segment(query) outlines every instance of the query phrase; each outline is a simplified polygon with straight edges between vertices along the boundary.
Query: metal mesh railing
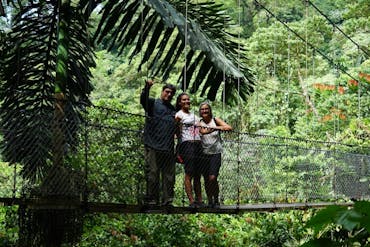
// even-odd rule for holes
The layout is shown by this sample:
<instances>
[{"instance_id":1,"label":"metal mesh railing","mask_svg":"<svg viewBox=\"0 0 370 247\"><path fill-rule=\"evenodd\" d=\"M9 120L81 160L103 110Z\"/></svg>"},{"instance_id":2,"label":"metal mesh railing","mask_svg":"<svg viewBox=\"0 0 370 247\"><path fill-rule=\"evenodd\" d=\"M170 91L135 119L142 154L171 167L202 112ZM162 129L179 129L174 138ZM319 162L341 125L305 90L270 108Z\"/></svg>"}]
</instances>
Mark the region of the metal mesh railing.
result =
<instances>
[{"instance_id":1,"label":"metal mesh railing","mask_svg":"<svg viewBox=\"0 0 370 247\"><path fill-rule=\"evenodd\" d=\"M312 142L304 140L289 139L266 136L252 135L244 133L231 133L226 135L224 144L225 148L220 182L222 184L225 201L232 203L265 202L298 202L331 201L348 198L362 198L369 196L369 184L366 179L369 175L370 156L339 151L341 144Z\"/></svg>"},{"instance_id":2,"label":"metal mesh railing","mask_svg":"<svg viewBox=\"0 0 370 247\"><path fill-rule=\"evenodd\" d=\"M69 197L88 202L134 204L143 203L146 191L145 168L143 137L144 116L124 112L101 107L89 107L79 113L71 116L66 113L63 118L56 121L53 110L45 115L32 116L38 119L27 118L27 124L20 125L18 121L13 121L14 125L1 129L1 146L2 150L0 180L0 197L6 198L23 197ZM337 143L329 143L251 134L234 131L222 133L223 145L222 164L219 177L221 203L227 205L235 205L251 203L286 203L328 201L334 202L351 198L368 198L370 194L369 188L370 162L369 149L360 149ZM175 186L174 205L188 205L184 191L184 172L182 164L175 164ZM204 183L202 179L202 188L203 198L207 198L204 189ZM14 120L20 114L14 114Z\"/></svg>"}]
</instances>

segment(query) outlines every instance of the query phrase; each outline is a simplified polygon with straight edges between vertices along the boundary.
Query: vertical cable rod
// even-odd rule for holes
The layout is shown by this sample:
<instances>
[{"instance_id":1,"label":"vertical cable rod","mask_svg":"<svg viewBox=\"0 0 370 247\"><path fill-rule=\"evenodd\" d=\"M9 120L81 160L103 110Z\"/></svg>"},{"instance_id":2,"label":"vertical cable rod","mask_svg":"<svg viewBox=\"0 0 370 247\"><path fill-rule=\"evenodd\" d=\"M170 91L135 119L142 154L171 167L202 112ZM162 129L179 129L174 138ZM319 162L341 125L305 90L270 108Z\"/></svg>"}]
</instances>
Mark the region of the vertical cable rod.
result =
<instances>
[{"instance_id":1,"label":"vertical cable rod","mask_svg":"<svg viewBox=\"0 0 370 247\"><path fill-rule=\"evenodd\" d=\"M308 4L307 0L305 2L305 45L305 71L304 78L305 82L303 83L302 81L302 86L307 93L306 97L308 98L309 97L308 92L308 30L309 12ZM309 126L314 126L309 124L309 102L307 101L305 105L306 109L306 115L305 113L306 121L306 125Z\"/></svg>"},{"instance_id":2,"label":"vertical cable rod","mask_svg":"<svg viewBox=\"0 0 370 247\"><path fill-rule=\"evenodd\" d=\"M240 43L241 37L240 33L241 25L241 4L240 0L238 0L238 23L239 27L238 34L238 54L237 58L238 64L238 69L240 72L240 49L241 51ZM240 174L241 168L240 170L241 162L240 157L241 147L240 134L238 134L238 139L237 164L238 162L237 170L237 174L240 175ZM239 76L237 80L238 84L237 86L238 98L238 107L240 115L241 122L243 122L242 115L241 107L240 100L241 102L240 95L240 78ZM237 198L237 208L239 208L241 202L240 200L241 190L241 186L240 182L243 180L239 179L238 178Z\"/></svg>"},{"instance_id":3,"label":"vertical cable rod","mask_svg":"<svg viewBox=\"0 0 370 247\"><path fill-rule=\"evenodd\" d=\"M184 65L184 69L183 74L184 72L183 81L183 91L186 92L187 88L187 60L186 62L187 56L187 48L188 30L188 0L186 0L185 5L185 22L184 39L184 58L185 62Z\"/></svg>"},{"instance_id":4,"label":"vertical cable rod","mask_svg":"<svg viewBox=\"0 0 370 247\"><path fill-rule=\"evenodd\" d=\"M287 84L286 101L286 111L287 109L286 118L287 116L286 123L286 128L289 129L289 113L290 95L290 88L291 70L291 60L290 56L291 40L291 35L289 31L288 33L288 39L287 44L288 42L287 51L287 60L288 58L287 67L288 65L287 72Z\"/></svg>"}]
</instances>

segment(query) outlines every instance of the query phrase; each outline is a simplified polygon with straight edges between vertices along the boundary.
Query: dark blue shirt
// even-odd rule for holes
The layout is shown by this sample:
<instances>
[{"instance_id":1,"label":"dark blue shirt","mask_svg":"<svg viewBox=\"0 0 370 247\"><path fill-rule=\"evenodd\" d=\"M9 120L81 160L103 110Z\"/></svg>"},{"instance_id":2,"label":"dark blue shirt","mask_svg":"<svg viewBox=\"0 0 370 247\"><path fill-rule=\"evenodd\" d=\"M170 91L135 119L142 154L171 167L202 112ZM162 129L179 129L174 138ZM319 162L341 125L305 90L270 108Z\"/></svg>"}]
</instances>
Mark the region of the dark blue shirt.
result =
<instances>
[{"instance_id":1,"label":"dark blue shirt","mask_svg":"<svg viewBox=\"0 0 370 247\"><path fill-rule=\"evenodd\" d=\"M146 112L146 119L144 131L144 144L154 149L162 151L172 151L174 148L174 136L176 128L175 117L176 112L174 106L168 102L165 102L160 99L154 99L148 97L149 93L149 89L146 85L141 94L140 102Z\"/></svg>"}]
</instances>

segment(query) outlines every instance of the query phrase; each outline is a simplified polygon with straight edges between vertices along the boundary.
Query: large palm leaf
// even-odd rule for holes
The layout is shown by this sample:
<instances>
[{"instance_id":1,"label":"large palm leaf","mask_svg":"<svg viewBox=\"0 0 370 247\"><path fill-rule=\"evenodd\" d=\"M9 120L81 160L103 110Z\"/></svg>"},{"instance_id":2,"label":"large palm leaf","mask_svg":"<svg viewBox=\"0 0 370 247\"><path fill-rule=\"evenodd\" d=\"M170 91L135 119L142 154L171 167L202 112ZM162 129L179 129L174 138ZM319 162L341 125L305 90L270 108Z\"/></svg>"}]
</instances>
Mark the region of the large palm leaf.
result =
<instances>
[{"instance_id":1,"label":"large palm leaf","mask_svg":"<svg viewBox=\"0 0 370 247\"><path fill-rule=\"evenodd\" d=\"M68 179L63 157L75 146L76 131L80 121L79 100L89 104L88 95L92 89L90 82L90 67L94 65L92 50L87 29L88 18L99 2L92 0L71 1L65 0L15 1L8 0L17 13L12 23L11 31L4 36L1 31L0 56L0 130L3 136L1 147L4 160L23 165L22 176L32 182L41 182L41 196L70 196L70 194L56 191L69 183L59 183L61 177ZM180 1L148 0L141 6L137 0L121 1L104 1L105 9L95 37L100 41L109 34L113 39L112 45L122 50L127 46L137 45L130 56L135 56L146 46L145 55L141 61L141 65L148 61L153 74L159 74L166 78L185 48L184 36L192 49L186 57L188 67L178 79L194 93L203 85L202 90L210 99L214 99L225 74L227 95L236 90L243 99L252 89L251 76L246 68L234 58L238 51L237 44L224 38L225 32L220 34L226 18L215 4L190 5L189 18L188 23L183 15L184 3ZM78 212L62 214L58 212L45 213L30 209L29 220L21 223L20 242L25 246L36 241L41 245L59 246L63 237L68 236L75 240L80 228L76 225ZM51 226L55 220L59 226L53 230L48 229L47 219ZM60 222L64 222L69 230L68 234L64 234ZM186 32L190 35L185 36L184 23L189 27ZM2 6L0 4L0 15L4 15ZM77 6L72 6L71 2L77 2ZM74 222L73 228L69 223ZM74 229L76 234L70 233ZM208 30L206 34L202 29Z\"/></svg>"},{"instance_id":2,"label":"large palm leaf","mask_svg":"<svg viewBox=\"0 0 370 247\"><path fill-rule=\"evenodd\" d=\"M5 11L1 1L0 2L0 16L5 16Z\"/></svg>"},{"instance_id":3,"label":"large palm leaf","mask_svg":"<svg viewBox=\"0 0 370 247\"><path fill-rule=\"evenodd\" d=\"M142 58L140 67L146 62L152 76L161 75L165 81L177 62L186 49L185 44L192 49L186 53L186 63L178 79L183 89L189 89L191 93L201 90L202 95L213 101L222 82L226 82L225 88L226 102L231 103L238 95L245 101L248 94L253 91L253 76L245 65L246 59L243 55L243 46L235 41L235 36L225 30L230 30L231 20L219 6L209 1L194 5L191 1L177 0L168 1L164 0L150 0L142 1L132 0L126 1L110 0L105 2L102 12L102 18L95 35L96 42L102 42L109 34L111 39L109 49L118 49L121 53L127 46L134 45L135 47L130 54L131 58L140 54Z\"/></svg>"},{"instance_id":4,"label":"large palm leaf","mask_svg":"<svg viewBox=\"0 0 370 247\"><path fill-rule=\"evenodd\" d=\"M89 80L90 75L89 67L94 65L92 52L87 33L86 22L82 17L81 13L67 1L31 1L23 5L12 5L19 12L14 16L12 30L7 34L6 42L2 43L4 49L1 59L1 68L2 82L0 86L0 97L2 101L0 112L0 120L4 135L3 146L3 154L6 160L12 163L23 163L23 176L34 181L38 177L43 176L45 169L53 164L62 162L60 152L65 152L66 147L73 147L75 139L76 124L79 120L78 100L88 102L88 94L92 90Z\"/></svg>"},{"instance_id":5,"label":"large palm leaf","mask_svg":"<svg viewBox=\"0 0 370 247\"><path fill-rule=\"evenodd\" d=\"M13 27L7 37L6 42L2 42L1 73L3 82L0 86L0 97L2 101L0 112L0 121L4 131L4 157L11 162L24 164L25 177L33 177L42 174L42 169L53 163L61 163L61 153L57 154L57 148L53 151L49 147L73 147L75 126L61 126L79 122L79 114L77 101L89 102L88 95L92 89L89 82L90 72L89 68L94 65L90 41L88 37L87 28L88 18L101 1L82 0L75 6L70 5L70 1L29 1L22 5L22 1L9 1L18 12L13 21ZM179 81L184 89L194 92L200 91L210 99L214 100L222 82L225 81L225 92L228 102L232 101L232 95L244 99L253 89L252 76L244 64L245 59L242 55L243 50L239 44L233 41L235 37L227 32L230 20L217 4L211 3L194 4L179 0L168 2L164 0L148 0L144 1L130 0L103 0L104 7L102 11L101 20L94 37L98 43L108 36L111 38L110 48L114 47L122 51L127 47L134 46L130 57L143 53L140 66L146 63L153 75L160 75L166 80L188 45L191 49L186 53L186 65L179 77ZM187 8L187 19L184 15Z\"/></svg>"},{"instance_id":6,"label":"large palm leaf","mask_svg":"<svg viewBox=\"0 0 370 247\"><path fill-rule=\"evenodd\" d=\"M31 196L53 197L57 196L66 199L78 196L81 191L79 186L75 186L77 173L64 163L66 154L75 147L77 130L80 122L80 100L89 103L88 95L92 88L90 84L90 66L94 66L93 55L88 36L86 21L78 8L71 5L70 0L56 1L20 1L16 1L13 6L17 13L13 20L12 30L5 37L1 36L0 51L0 76L0 97L1 101L0 112L0 125L3 138L1 144L3 158L12 163L20 163L22 167L22 174L27 182L22 189L27 189L28 185L34 189L30 191ZM19 246L60 246L62 242L72 243L78 241L81 232L82 213L78 210L41 210L19 206Z\"/></svg>"}]
</instances>

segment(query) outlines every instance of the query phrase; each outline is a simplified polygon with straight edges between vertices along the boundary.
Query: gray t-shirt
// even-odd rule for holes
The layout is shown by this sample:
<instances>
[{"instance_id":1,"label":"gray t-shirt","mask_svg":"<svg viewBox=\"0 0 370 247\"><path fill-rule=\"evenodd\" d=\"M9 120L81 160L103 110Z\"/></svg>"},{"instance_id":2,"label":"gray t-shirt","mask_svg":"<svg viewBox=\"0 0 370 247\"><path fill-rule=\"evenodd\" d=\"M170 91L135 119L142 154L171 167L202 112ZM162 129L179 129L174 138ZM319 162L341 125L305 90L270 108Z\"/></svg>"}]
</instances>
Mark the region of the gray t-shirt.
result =
<instances>
[{"instance_id":1,"label":"gray t-shirt","mask_svg":"<svg viewBox=\"0 0 370 247\"><path fill-rule=\"evenodd\" d=\"M201 135L201 139L202 143L203 151L206 154L215 154L222 153L223 151L222 143L219 131L218 130L214 130L213 132L206 134ZM201 126L209 128L215 128L217 125L213 117L210 122L208 124L203 121L203 119L201 119L200 124Z\"/></svg>"}]
</instances>

